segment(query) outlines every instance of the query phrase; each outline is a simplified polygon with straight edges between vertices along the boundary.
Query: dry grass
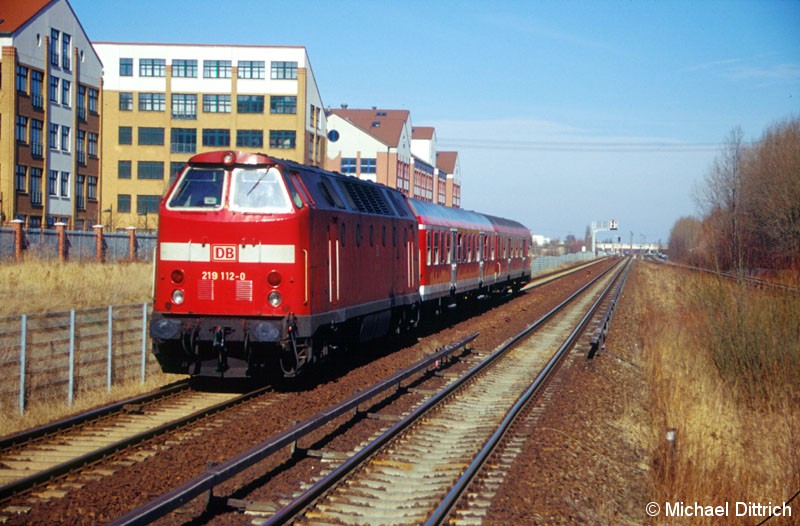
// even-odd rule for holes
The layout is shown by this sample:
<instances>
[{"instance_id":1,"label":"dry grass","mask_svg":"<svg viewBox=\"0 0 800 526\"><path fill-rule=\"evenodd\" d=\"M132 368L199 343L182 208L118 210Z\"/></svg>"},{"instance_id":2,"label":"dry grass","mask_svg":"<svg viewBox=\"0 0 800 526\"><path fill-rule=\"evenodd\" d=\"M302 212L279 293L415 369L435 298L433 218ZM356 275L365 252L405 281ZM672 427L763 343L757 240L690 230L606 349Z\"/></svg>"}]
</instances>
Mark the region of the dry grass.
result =
<instances>
[{"instance_id":1,"label":"dry grass","mask_svg":"<svg viewBox=\"0 0 800 526\"><path fill-rule=\"evenodd\" d=\"M27 259L24 263L0 263L0 317L111 305L150 302L152 293L152 263L123 263L67 262ZM145 384L136 379L114 385L110 393L105 390L76 393L74 406L69 407L63 399L45 403L34 403L27 407L24 416L19 416L17 405L0 404L0 435L5 435L24 429L33 427L98 406L146 392L185 377L176 375L166 375L159 372L150 374Z\"/></svg>"},{"instance_id":2,"label":"dry grass","mask_svg":"<svg viewBox=\"0 0 800 526\"><path fill-rule=\"evenodd\" d=\"M77 262L41 261L29 259L21 263L0 263L0 316L7 316L111 305L151 302L152 286L152 263L101 264L93 262Z\"/></svg>"},{"instance_id":3,"label":"dry grass","mask_svg":"<svg viewBox=\"0 0 800 526\"><path fill-rule=\"evenodd\" d=\"M707 277L662 267L638 265L642 287L637 287L641 312L641 334L646 375L650 384L652 475L656 502L682 502L716 506L739 501L783 503L800 487L800 414L796 379L800 377L800 360L786 360L786 345L779 344L788 327L797 332L796 316L800 309L797 299L789 300L752 288L743 289L734 284L717 282ZM675 451L666 447L665 432L672 427L678 432ZM719 518L689 517L682 519L693 525L719 523ZM655 524L681 524L680 519L666 518L662 514ZM763 366L753 369L754 359ZM796 504L793 512L800 513Z\"/></svg>"}]
</instances>

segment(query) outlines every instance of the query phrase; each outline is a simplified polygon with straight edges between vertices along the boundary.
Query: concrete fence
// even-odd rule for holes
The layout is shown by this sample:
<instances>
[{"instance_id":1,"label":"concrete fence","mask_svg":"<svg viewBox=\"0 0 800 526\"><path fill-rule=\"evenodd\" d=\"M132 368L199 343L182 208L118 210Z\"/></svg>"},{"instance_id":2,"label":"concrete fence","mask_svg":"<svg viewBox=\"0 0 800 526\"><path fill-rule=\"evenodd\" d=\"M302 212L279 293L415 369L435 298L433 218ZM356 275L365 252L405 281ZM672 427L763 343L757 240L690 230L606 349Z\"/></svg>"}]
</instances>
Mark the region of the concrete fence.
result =
<instances>
[{"instance_id":1,"label":"concrete fence","mask_svg":"<svg viewBox=\"0 0 800 526\"><path fill-rule=\"evenodd\" d=\"M66 225L58 222L53 229L25 228L21 221L16 220L0 228L0 261L20 261L29 256L43 259L78 260L92 260L100 262L141 261L151 261L155 250L156 235L151 233L138 233L134 227L130 227L123 232L105 232L102 225L96 225L92 231L74 231L66 230Z\"/></svg>"}]
</instances>

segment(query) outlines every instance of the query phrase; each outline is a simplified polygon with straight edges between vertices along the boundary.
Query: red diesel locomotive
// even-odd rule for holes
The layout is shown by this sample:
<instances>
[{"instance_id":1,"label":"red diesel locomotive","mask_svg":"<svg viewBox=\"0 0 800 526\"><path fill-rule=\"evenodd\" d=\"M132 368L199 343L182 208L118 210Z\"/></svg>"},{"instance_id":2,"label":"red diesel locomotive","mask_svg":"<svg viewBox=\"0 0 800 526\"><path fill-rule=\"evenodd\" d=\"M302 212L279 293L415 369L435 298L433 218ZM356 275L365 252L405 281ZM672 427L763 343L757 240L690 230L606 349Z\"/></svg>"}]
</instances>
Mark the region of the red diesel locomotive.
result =
<instances>
[{"instance_id":1,"label":"red diesel locomotive","mask_svg":"<svg viewBox=\"0 0 800 526\"><path fill-rule=\"evenodd\" d=\"M150 327L154 353L165 372L220 376L262 376L279 372L290 378L335 347L414 328L422 316L464 299L495 291L518 289L530 279L530 233L523 225L513 221L409 199L396 189L261 154L223 151L194 155L161 202L156 257L153 316Z\"/></svg>"}]
</instances>

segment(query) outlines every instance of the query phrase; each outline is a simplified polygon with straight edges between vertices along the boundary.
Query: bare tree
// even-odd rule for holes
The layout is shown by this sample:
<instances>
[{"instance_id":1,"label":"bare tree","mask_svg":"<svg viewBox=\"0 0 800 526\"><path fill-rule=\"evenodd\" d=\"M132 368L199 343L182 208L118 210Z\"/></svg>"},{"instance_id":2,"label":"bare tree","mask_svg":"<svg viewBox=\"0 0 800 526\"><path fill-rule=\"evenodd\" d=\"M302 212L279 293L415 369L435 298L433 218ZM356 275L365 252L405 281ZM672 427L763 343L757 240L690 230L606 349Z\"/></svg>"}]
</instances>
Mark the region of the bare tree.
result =
<instances>
[{"instance_id":1,"label":"bare tree","mask_svg":"<svg viewBox=\"0 0 800 526\"><path fill-rule=\"evenodd\" d=\"M758 257L758 265L764 267L786 267L799 262L800 258L800 117L770 127L745 161L742 189L748 220Z\"/></svg>"},{"instance_id":2,"label":"bare tree","mask_svg":"<svg viewBox=\"0 0 800 526\"><path fill-rule=\"evenodd\" d=\"M696 218L687 216L678 219L671 230L668 244L670 257L673 260L696 265L701 263L701 254L697 252L700 245L700 236L702 228L702 224L700 220Z\"/></svg>"},{"instance_id":3,"label":"bare tree","mask_svg":"<svg viewBox=\"0 0 800 526\"><path fill-rule=\"evenodd\" d=\"M730 133L721 153L716 157L712 166L705 178L704 185L697 190L696 197L699 206L704 215L706 227L711 235L710 242L711 258L717 267L723 269L735 268L741 271L746 267L746 245L744 240L742 198L742 168L747 151L743 141L743 130L737 126Z\"/></svg>"}]
</instances>

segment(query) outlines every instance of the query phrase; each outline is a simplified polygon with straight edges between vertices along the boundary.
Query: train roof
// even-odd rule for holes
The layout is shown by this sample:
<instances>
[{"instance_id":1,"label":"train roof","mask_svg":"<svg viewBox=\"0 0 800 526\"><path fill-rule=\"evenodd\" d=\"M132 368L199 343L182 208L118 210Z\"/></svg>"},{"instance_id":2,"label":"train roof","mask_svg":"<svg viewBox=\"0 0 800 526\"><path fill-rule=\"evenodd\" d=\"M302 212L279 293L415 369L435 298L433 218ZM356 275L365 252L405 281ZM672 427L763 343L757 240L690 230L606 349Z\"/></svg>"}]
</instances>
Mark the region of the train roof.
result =
<instances>
[{"instance_id":1,"label":"train roof","mask_svg":"<svg viewBox=\"0 0 800 526\"><path fill-rule=\"evenodd\" d=\"M411 198L406 198L418 219L420 225L442 226L450 228L463 227L483 231L490 231L494 230L492 222L485 216L476 212L457 208L448 207Z\"/></svg>"}]
</instances>

